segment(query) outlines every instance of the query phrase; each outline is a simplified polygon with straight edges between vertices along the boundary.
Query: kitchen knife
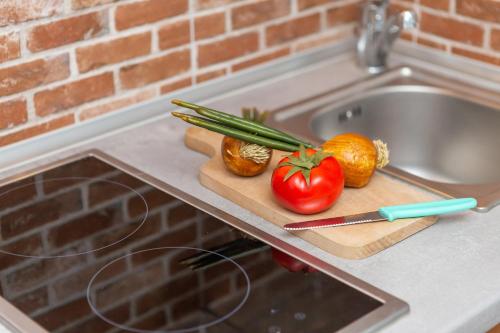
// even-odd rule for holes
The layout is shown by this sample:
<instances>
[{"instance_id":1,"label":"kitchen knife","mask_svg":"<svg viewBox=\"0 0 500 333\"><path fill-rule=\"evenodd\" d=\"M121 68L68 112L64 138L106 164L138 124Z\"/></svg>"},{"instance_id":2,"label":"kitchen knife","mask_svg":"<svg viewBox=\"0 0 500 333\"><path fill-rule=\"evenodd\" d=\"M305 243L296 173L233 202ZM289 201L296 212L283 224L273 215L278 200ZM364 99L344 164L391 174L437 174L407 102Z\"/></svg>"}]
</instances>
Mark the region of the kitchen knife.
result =
<instances>
[{"instance_id":1,"label":"kitchen knife","mask_svg":"<svg viewBox=\"0 0 500 333\"><path fill-rule=\"evenodd\" d=\"M301 230L322 228L367 223L385 221L391 222L398 219L407 218L412 218L437 215L468 210L477 206L477 201L473 198L462 198L458 199L453 199L421 203L381 207L376 211L352 215L335 217L294 223L286 224L283 229L290 230Z\"/></svg>"}]
</instances>

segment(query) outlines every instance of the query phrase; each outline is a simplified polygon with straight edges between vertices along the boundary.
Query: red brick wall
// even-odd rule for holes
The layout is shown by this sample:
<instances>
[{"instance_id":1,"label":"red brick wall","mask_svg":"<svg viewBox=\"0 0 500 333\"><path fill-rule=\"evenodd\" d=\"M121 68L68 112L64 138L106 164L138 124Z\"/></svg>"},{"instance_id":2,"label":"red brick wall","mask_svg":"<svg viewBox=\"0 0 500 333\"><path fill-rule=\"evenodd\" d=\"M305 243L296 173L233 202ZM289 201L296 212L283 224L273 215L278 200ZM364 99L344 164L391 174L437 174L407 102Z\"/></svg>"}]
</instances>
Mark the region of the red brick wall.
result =
<instances>
[{"instance_id":1,"label":"red brick wall","mask_svg":"<svg viewBox=\"0 0 500 333\"><path fill-rule=\"evenodd\" d=\"M76 123L183 88L223 76L313 47L338 41L352 35L360 13L359 4L362 0L70 0L5 0L0 2L0 147ZM404 34L404 38L424 47L430 47L491 64L500 65L500 2L496 0L391 0L394 9L413 8L420 16L419 30Z\"/></svg>"},{"instance_id":2,"label":"red brick wall","mask_svg":"<svg viewBox=\"0 0 500 333\"><path fill-rule=\"evenodd\" d=\"M416 11L419 17L419 29L405 34L404 38L422 46L441 50L449 54L457 55L489 64L500 66L500 1L496 0L392 0L394 10L401 10L405 8L410 8Z\"/></svg>"},{"instance_id":3,"label":"red brick wall","mask_svg":"<svg viewBox=\"0 0 500 333\"><path fill-rule=\"evenodd\" d=\"M354 4L360 0L85 0L5 0L0 2L0 146L4 146L21 140L76 123L189 86L197 84L316 46L350 36L360 11Z\"/></svg>"}]
</instances>

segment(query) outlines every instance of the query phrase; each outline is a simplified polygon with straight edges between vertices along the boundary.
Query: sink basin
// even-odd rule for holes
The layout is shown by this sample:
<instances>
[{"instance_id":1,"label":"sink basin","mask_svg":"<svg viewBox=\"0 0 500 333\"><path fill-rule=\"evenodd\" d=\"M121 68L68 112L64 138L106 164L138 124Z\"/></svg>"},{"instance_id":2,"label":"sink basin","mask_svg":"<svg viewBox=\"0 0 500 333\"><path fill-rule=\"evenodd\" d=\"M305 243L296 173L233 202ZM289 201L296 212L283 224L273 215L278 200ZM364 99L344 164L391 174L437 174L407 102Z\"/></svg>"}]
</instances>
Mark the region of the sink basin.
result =
<instances>
[{"instance_id":1,"label":"sink basin","mask_svg":"<svg viewBox=\"0 0 500 333\"><path fill-rule=\"evenodd\" d=\"M392 71L282 108L273 113L273 125L320 143L340 133L355 132L383 140L389 145L391 163L383 171L450 197L473 196L479 201L478 211L486 211L500 202L500 100L497 93L473 87L408 67L401 67Z\"/></svg>"},{"instance_id":2,"label":"sink basin","mask_svg":"<svg viewBox=\"0 0 500 333\"><path fill-rule=\"evenodd\" d=\"M441 182L470 184L496 182L500 182L500 113L495 109L466 100L445 90L418 85L410 86L399 85L374 90L359 96L354 100L339 107L327 106L312 116L310 125L312 132L324 141L340 132L354 132L361 133L373 138L378 138L388 143L391 150L391 165L420 177Z\"/></svg>"}]
</instances>

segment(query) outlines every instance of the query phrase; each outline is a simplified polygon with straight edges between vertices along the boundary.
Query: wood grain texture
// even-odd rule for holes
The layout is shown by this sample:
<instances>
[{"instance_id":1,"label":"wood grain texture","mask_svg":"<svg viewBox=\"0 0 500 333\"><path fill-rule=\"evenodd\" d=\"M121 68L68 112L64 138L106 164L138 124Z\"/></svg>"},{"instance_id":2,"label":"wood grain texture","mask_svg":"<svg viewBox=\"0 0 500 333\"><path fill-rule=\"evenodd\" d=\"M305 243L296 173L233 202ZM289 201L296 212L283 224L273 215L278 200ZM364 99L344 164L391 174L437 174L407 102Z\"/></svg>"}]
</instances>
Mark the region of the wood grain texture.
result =
<instances>
[{"instance_id":1,"label":"wood grain texture","mask_svg":"<svg viewBox=\"0 0 500 333\"><path fill-rule=\"evenodd\" d=\"M200 168L199 180L204 186L274 224L282 226L288 223L342 215L354 214L376 210L382 206L431 201L433 196L380 173L376 173L369 184L361 189L346 189L334 206L325 212L313 215L299 215L284 209L275 202L270 187L270 180L273 168L286 153L275 151L269 169L260 176L246 178L234 175L226 170L221 157L220 147L222 135L204 129L192 127L186 131L185 140L186 147L213 157ZM399 220L395 222L381 222L322 229L291 232L335 256L351 259L361 259L372 255L404 239L433 224L437 221L437 217Z\"/></svg>"}]
</instances>

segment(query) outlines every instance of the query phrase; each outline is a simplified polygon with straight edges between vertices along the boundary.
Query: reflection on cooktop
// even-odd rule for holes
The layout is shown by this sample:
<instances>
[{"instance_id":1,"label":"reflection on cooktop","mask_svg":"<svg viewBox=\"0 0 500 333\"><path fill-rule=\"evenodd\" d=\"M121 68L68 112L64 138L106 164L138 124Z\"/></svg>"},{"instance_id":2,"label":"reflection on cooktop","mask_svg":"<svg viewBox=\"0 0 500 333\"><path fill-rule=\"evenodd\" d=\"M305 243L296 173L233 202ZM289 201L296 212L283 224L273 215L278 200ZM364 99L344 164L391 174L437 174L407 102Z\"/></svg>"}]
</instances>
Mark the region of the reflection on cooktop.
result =
<instances>
[{"instance_id":1,"label":"reflection on cooktop","mask_svg":"<svg viewBox=\"0 0 500 333\"><path fill-rule=\"evenodd\" d=\"M2 296L50 332L73 333L144 332L238 332L295 333L334 332L382 305L374 299L320 272L289 272L290 267L276 257L276 251L187 204L93 157L88 157L0 187L0 279ZM223 256L211 253L217 248L222 250Z\"/></svg>"}]
</instances>

